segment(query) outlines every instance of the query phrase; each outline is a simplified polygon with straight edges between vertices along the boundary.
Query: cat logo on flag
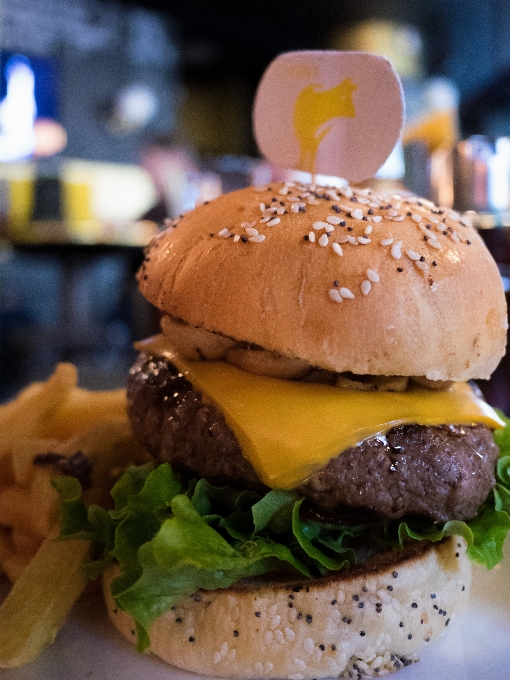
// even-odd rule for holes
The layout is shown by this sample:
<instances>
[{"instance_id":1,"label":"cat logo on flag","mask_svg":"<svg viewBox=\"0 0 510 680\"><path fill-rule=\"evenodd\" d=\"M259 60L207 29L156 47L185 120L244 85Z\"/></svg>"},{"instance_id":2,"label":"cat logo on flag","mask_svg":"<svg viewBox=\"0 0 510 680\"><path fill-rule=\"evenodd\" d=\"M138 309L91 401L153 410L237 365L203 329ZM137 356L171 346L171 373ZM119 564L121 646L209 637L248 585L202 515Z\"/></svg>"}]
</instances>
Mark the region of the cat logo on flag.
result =
<instances>
[{"instance_id":1,"label":"cat logo on flag","mask_svg":"<svg viewBox=\"0 0 510 680\"><path fill-rule=\"evenodd\" d=\"M269 65L260 82L255 99L253 116L255 136L261 152L268 160L280 167L342 177L354 183L372 177L386 160L399 138L403 122L403 97L401 83L390 62L383 57L363 52L304 51L281 54Z\"/></svg>"}]
</instances>

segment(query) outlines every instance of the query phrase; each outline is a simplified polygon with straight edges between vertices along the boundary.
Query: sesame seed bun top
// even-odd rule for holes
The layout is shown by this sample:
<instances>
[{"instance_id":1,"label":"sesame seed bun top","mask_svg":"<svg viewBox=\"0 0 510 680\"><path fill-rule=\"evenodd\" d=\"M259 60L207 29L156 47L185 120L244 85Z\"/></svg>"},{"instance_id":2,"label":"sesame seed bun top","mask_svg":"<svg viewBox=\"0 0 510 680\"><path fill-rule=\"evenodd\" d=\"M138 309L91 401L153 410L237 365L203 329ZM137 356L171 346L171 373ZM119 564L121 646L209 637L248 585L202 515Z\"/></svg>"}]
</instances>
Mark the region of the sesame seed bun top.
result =
<instances>
[{"instance_id":1,"label":"sesame seed bun top","mask_svg":"<svg viewBox=\"0 0 510 680\"><path fill-rule=\"evenodd\" d=\"M252 187L221 196L183 216L150 243L138 279L141 293L164 313L190 324L331 370L359 374L423 376L433 380L464 380L489 377L504 353L507 324L506 300L497 266L475 229L455 212L414 196L380 193L354 188L331 189L311 185L277 183L264 187Z\"/></svg>"}]
</instances>

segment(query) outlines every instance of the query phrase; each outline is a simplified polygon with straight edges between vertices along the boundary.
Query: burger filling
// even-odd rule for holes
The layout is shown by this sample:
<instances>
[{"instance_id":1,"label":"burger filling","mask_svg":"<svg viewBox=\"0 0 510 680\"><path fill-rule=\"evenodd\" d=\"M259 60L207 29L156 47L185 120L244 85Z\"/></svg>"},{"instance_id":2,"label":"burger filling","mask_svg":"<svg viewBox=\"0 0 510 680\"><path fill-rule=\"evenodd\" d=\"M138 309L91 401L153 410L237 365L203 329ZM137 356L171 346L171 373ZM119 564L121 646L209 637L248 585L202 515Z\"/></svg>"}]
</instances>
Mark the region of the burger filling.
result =
<instances>
[{"instance_id":1,"label":"burger filling","mask_svg":"<svg viewBox=\"0 0 510 680\"><path fill-rule=\"evenodd\" d=\"M352 511L346 513L346 508L357 508L373 512L373 517L396 519L409 514L425 516L433 521L464 520L473 518L496 482L494 471L499 452L490 430L483 425L461 426L450 425L428 426L412 424L391 428L388 432L371 437L333 457L323 468L314 472L295 489L306 501L306 505L330 520L356 516ZM203 396L175 366L163 357L155 358L141 355L131 374L128 385L129 415L135 434L159 462L169 462L174 470L204 478L216 485L231 485L262 491L267 489L243 453L240 445L218 408Z\"/></svg>"},{"instance_id":2,"label":"burger filling","mask_svg":"<svg viewBox=\"0 0 510 680\"><path fill-rule=\"evenodd\" d=\"M502 546L510 526L510 427L467 386L419 385L420 380L334 375L329 372L275 358L255 349L231 346L213 357L204 345L193 363L165 351L142 354L131 372L128 387L128 410L134 432L153 455L156 462L128 469L112 488L113 510L83 505L77 478L61 477L54 482L62 497L62 536L92 539L98 548L86 570L94 578L114 559L121 571L111 586L116 605L133 616L140 651L150 646L149 633L153 620L199 590L226 588L243 579L269 574L295 583L346 568L375 568L384 553L460 534L467 541L469 559L491 568L503 558ZM256 366L253 353L264 356L264 376L245 371Z\"/></svg>"}]
</instances>

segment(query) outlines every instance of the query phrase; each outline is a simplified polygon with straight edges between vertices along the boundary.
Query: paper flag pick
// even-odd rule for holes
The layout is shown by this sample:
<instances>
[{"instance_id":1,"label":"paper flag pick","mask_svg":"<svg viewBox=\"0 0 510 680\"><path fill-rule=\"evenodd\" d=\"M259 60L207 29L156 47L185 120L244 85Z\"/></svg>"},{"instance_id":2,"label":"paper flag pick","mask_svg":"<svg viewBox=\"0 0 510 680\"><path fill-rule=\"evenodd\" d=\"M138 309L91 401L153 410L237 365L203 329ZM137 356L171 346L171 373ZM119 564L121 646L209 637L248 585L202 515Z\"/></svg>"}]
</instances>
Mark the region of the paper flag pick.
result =
<instances>
[{"instance_id":1,"label":"paper flag pick","mask_svg":"<svg viewBox=\"0 0 510 680\"><path fill-rule=\"evenodd\" d=\"M268 66L260 82L255 99L253 115L255 136L261 153L273 163L281 167L341 177L353 182L358 182L372 177L386 160L399 138L403 122L403 94L400 80L390 62L383 57L362 52L316 51L282 53Z\"/></svg>"}]
</instances>

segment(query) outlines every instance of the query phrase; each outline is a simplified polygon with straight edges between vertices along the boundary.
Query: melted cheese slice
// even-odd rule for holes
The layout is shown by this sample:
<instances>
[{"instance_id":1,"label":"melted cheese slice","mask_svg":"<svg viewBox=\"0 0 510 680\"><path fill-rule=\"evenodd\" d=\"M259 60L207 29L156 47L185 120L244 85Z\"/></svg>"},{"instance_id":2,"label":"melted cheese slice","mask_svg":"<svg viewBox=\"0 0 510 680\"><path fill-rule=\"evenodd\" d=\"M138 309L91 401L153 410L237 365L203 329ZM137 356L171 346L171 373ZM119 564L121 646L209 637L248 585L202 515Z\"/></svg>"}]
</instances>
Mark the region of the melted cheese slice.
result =
<instances>
[{"instance_id":1,"label":"melted cheese slice","mask_svg":"<svg viewBox=\"0 0 510 680\"><path fill-rule=\"evenodd\" d=\"M164 353L190 381L200 391L221 410L227 423L237 437L245 456L250 462L261 480L270 488L293 489L312 472L325 466L329 460L345 450L368 438L387 431L394 426L410 423L426 425L481 423L492 429L504 427L504 423L490 406L476 396L467 383L457 383L445 392L415 388L402 393L349 391L327 385L290 381L251 374L224 362L200 361L188 361L165 350Z\"/></svg>"}]
</instances>

